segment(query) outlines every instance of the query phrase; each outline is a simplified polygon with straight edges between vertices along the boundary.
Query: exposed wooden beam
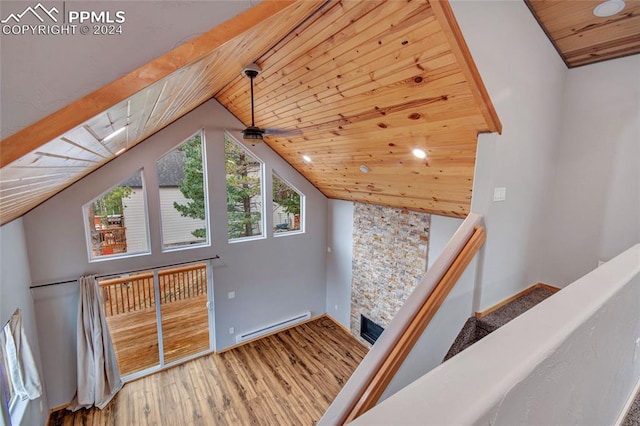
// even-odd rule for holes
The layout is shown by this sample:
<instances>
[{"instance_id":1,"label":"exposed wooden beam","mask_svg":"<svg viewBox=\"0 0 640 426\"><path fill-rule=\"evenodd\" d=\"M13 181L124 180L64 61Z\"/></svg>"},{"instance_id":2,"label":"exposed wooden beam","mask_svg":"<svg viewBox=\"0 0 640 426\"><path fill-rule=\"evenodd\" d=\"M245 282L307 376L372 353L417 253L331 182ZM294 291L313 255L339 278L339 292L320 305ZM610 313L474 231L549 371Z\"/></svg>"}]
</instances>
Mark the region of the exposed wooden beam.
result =
<instances>
[{"instance_id":1,"label":"exposed wooden beam","mask_svg":"<svg viewBox=\"0 0 640 426\"><path fill-rule=\"evenodd\" d=\"M183 67L196 61L224 44L293 4L296 0L279 0L275 1L264 1L200 36L180 46L65 107L5 139L0 144L0 167L4 167L19 158L81 124Z\"/></svg>"},{"instance_id":2,"label":"exposed wooden beam","mask_svg":"<svg viewBox=\"0 0 640 426\"><path fill-rule=\"evenodd\" d=\"M459 67L467 79L472 93L491 132L502 133L502 125L487 91L483 83L477 68L450 5L449 0L430 0L433 12L442 27L443 31L449 42L451 49L457 60Z\"/></svg>"}]
</instances>

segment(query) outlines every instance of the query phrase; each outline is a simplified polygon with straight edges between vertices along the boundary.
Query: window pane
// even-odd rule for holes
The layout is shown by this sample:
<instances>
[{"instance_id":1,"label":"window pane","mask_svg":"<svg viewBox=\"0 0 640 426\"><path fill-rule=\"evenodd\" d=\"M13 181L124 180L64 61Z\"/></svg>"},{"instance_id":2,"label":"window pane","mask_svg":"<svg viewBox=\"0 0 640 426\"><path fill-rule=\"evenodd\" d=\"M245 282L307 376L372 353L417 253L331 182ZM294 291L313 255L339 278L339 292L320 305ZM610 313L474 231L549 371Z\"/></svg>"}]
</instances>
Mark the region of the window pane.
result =
<instances>
[{"instance_id":1,"label":"window pane","mask_svg":"<svg viewBox=\"0 0 640 426\"><path fill-rule=\"evenodd\" d=\"M226 183L227 193L227 207L229 240L240 238L258 236L262 236L262 163L228 135L225 136Z\"/></svg>"},{"instance_id":2,"label":"window pane","mask_svg":"<svg viewBox=\"0 0 640 426\"><path fill-rule=\"evenodd\" d=\"M164 363L169 363L210 349L209 312L207 308L208 298L207 263L201 263L158 270L159 290L159 301L161 308L161 321L163 336Z\"/></svg>"},{"instance_id":3,"label":"window pane","mask_svg":"<svg viewBox=\"0 0 640 426\"><path fill-rule=\"evenodd\" d=\"M207 222L207 207L205 177L205 164L203 160L203 153L202 132L200 132L161 158L157 162L157 169L160 199L163 248L171 248L206 243L208 242L206 226Z\"/></svg>"},{"instance_id":4,"label":"window pane","mask_svg":"<svg viewBox=\"0 0 640 426\"><path fill-rule=\"evenodd\" d=\"M273 225L275 233L283 233L302 230L303 196L294 188L276 174L274 173L272 177L273 185Z\"/></svg>"},{"instance_id":5,"label":"window pane","mask_svg":"<svg viewBox=\"0 0 640 426\"><path fill-rule=\"evenodd\" d=\"M105 257L116 257L131 254L149 252L147 213L142 170L139 170L132 176L98 197L93 201L84 206L84 214L88 227L88 244L91 260Z\"/></svg>"}]
</instances>

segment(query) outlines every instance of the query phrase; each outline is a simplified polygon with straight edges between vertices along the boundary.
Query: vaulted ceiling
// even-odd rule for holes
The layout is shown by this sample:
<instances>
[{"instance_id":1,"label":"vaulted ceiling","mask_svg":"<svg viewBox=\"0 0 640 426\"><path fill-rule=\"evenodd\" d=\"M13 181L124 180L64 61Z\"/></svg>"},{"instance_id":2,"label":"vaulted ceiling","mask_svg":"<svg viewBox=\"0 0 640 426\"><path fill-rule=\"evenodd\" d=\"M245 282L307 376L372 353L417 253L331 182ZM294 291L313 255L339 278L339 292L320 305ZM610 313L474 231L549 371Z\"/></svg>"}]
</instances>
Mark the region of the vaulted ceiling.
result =
<instances>
[{"instance_id":1,"label":"vaulted ceiling","mask_svg":"<svg viewBox=\"0 0 640 426\"><path fill-rule=\"evenodd\" d=\"M1 141L0 149L0 223L8 223L214 96L246 125L250 123L249 81L240 75L243 67L255 60L264 70L256 79L256 125L281 131L265 139L268 144L329 197L394 206L459 217L469 213L478 132L500 132L501 126L447 1L280 0L263 2L197 38L186 43ZM427 157L419 160L410 153L417 147L425 151ZM106 137L124 126L126 130L111 139ZM310 156L312 162L304 162L302 155Z\"/></svg>"},{"instance_id":2,"label":"vaulted ceiling","mask_svg":"<svg viewBox=\"0 0 640 426\"><path fill-rule=\"evenodd\" d=\"M437 2L373 1L329 2L293 33L255 61L265 71L256 78L256 122L259 126L284 131L284 135L270 137L268 143L328 197L427 211L445 215L463 217L469 212L478 132L499 131L500 125L462 40L447 4ZM245 77L239 75L216 94L216 99L244 123L251 122L249 84ZM416 158L411 152L418 147L427 154L425 159ZM311 162L303 161L303 154L311 158ZM368 168L369 173L362 173L361 166Z\"/></svg>"},{"instance_id":3,"label":"vaulted ceiling","mask_svg":"<svg viewBox=\"0 0 640 426\"><path fill-rule=\"evenodd\" d=\"M2 224L22 214L214 96L245 124L249 122L248 80L240 75L243 67L256 60L265 71L257 79L257 125L298 131L292 136L268 139L267 143L329 197L389 205L461 217L469 212L478 132L500 130L500 125L447 2L409 1L307 0L264 2L198 38L183 45L2 141L2 164L0 209ZM410 153L415 148L423 149L428 157L419 160ZM300 159L302 152L312 158L311 164ZM361 164L371 168L367 175L360 171ZM108 137L123 126L126 130L114 137Z\"/></svg>"}]
</instances>

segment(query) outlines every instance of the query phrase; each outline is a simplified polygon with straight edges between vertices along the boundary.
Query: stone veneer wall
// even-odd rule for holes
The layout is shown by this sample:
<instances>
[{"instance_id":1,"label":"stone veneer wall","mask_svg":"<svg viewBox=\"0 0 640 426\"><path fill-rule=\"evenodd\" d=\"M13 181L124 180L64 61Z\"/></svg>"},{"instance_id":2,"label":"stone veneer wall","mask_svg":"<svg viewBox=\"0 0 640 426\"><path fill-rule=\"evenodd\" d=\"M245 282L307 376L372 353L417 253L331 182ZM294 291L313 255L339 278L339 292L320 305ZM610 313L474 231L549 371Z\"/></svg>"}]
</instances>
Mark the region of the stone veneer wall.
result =
<instances>
[{"instance_id":1,"label":"stone veneer wall","mask_svg":"<svg viewBox=\"0 0 640 426\"><path fill-rule=\"evenodd\" d=\"M426 272L430 222L430 214L368 204L354 203L353 254L352 290L351 299L351 333L368 345L360 336L360 314L364 315L385 328Z\"/></svg>"}]
</instances>

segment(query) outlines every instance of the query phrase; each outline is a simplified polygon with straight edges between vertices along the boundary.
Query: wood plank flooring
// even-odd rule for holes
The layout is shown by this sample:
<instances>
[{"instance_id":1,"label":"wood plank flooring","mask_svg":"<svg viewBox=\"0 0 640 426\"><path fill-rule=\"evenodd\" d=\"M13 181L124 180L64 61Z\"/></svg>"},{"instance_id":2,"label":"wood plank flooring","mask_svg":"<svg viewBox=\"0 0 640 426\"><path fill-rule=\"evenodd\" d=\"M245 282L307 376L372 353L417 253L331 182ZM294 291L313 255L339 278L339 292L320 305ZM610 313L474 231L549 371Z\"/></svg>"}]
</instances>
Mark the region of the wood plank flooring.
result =
<instances>
[{"instance_id":1,"label":"wood plank flooring","mask_svg":"<svg viewBox=\"0 0 640 426\"><path fill-rule=\"evenodd\" d=\"M162 316L165 364L209 349L208 311L206 307L207 294L161 304L161 312ZM119 367L122 376L130 374L159 364L159 357L155 306L153 308L107 317L107 321L116 352Z\"/></svg>"},{"instance_id":2,"label":"wood plank flooring","mask_svg":"<svg viewBox=\"0 0 640 426\"><path fill-rule=\"evenodd\" d=\"M94 408L73 413L66 411L53 413L49 422L50 426L69 425L312 425L318 421L367 352L366 348L328 317L321 318L220 354L208 355L151 376L127 384L108 406L102 411Z\"/></svg>"}]
</instances>

